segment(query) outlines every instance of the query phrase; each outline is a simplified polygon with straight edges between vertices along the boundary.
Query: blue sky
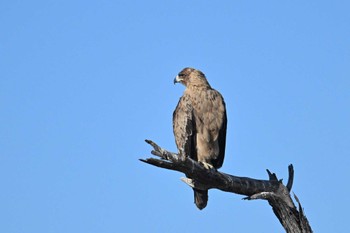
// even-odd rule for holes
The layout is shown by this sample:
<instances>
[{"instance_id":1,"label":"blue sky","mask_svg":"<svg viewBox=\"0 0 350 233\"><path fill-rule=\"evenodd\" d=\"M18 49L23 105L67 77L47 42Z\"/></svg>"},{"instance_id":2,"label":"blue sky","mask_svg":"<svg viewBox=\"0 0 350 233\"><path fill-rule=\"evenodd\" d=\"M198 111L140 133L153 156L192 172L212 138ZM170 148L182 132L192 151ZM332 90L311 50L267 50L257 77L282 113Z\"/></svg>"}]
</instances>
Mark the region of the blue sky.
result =
<instances>
[{"instance_id":1,"label":"blue sky","mask_svg":"<svg viewBox=\"0 0 350 233\"><path fill-rule=\"evenodd\" d=\"M149 157L151 148L143 142L150 138L169 150L176 151L172 130L172 112L184 89L181 85L173 85L173 78L183 67L192 66L203 71L213 87L222 93L226 101L229 120L225 163L221 170L227 173L261 179L267 179L266 169L276 172L279 178L287 179L287 167L291 162L296 170L293 190L298 196L315 232L350 232L347 222L350 204L346 195L350 190L347 184L350 174L350 27L349 2L345 1L222 1L209 3L201 1L12 1L0 2L0 183L0 232L12 233L113 232L284 232L266 201L242 201L243 196L210 190L208 207L202 211L197 210L193 202L192 190L179 180L182 174L142 164L138 159Z\"/></svg>"}]
</instances>

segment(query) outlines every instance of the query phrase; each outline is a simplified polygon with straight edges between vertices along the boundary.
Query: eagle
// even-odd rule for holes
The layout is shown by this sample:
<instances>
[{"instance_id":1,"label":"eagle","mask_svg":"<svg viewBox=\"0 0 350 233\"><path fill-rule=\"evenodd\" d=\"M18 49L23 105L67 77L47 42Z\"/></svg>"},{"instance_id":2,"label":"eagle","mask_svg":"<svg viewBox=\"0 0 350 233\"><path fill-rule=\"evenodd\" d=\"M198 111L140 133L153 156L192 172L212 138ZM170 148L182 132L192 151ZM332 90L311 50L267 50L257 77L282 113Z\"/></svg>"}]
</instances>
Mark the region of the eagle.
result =
<instances>
[{"instance_id":1,"label":"eagle","mask_svg":"<svg viewBox=\"0 0 350 233\"><path fill-rule=\"evenodd\" d=\"M218 91L212 88L208 82L204 73L194 68L186 67L178 74L174 80L174 84L179 83L183 84L186 88L173 113L173 131L177 148L179 153L192 159L200 163L207 169L217 169L221 167L224 161L227 123L226 106L223 97ZM194 201L197 207L201 210L206 207L208 200L208 190L201 190L193 188L194 192Z\"/></svg>"}]
</instances>

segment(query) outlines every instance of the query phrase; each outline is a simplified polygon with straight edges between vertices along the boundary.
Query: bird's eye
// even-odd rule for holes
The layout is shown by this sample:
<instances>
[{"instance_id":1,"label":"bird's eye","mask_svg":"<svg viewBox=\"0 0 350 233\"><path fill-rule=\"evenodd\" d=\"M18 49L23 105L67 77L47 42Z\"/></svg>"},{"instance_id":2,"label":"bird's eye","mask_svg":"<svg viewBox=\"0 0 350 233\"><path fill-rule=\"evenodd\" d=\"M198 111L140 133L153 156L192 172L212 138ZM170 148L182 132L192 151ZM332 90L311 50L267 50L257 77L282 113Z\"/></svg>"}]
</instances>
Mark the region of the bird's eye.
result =
<instances>
[{"instance_id":1,"label":"bird's eye","mask_svg":"<svg viewBox=\"0 0 350 233\"><path fill-rule=\"evenodd\" d=\"M184 76L185 75L181 73L177 75L179 76L180 77Z\"/></svg>"}]
</instances>

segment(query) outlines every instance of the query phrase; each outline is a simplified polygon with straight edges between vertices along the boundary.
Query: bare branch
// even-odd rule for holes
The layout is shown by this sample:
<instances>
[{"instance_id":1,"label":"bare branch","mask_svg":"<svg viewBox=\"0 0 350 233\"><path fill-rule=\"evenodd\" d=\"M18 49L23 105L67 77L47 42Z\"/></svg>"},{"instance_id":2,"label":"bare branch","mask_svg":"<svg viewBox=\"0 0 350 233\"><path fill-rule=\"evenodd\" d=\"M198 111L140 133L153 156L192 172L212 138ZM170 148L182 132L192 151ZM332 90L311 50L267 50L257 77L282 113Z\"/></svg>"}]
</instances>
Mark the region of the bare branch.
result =
<instances>
[{"instance_id":1,"label":"bare branch","mask_svg":"<svg viewBox=\"0 0 350 233\"><path fill-rule=\"evenodd\" d=\"M291 191L293 183L294 175L294 169L292 164L291 163L288 167L289 174L289 178L286 186L289 192Z\"/></svg>"},{"instance_id":2,"label":"bare branch","mask_svg":"<svg viewBox=\"0 0 350 233\"><path fill-rule=\"evenodd\" d=\"M244 177L240 177L220 172L215 169L207 169L201 164L188 157L185 157L178 154L167 151L149 139L145 141L153 147L151 153L160 159L152 158L140 159L140 161L159 167L184 173L188 178L182 178L182 180L191 187L202 190L215 189L247 196L243 199L248 200L264 199L268 201L277 217L285 229L289 233L311 233L312 231L308 221L303 212L300 202L295 195L295 198L299 205L299 212L289 194L293 184L294 174L294 170L291 164L288 168L289 174L287 186L283 185L282 180L278 180L276 174L267 170L269 180L261 180Z\"/></svg>"}]
</instances>

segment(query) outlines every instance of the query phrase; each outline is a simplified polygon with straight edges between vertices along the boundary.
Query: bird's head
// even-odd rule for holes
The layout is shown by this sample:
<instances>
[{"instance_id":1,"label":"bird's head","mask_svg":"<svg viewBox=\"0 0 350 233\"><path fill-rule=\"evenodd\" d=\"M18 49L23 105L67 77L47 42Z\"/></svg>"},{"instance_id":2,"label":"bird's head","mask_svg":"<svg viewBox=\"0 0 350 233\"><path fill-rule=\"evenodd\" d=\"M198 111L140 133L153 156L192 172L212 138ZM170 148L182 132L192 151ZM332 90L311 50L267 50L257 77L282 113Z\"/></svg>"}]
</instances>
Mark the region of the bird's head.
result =
<instances>
[{"instance_id":1,"label":"bird's head","mask_svg":"<svg viewBox=\"0 0 350 233\"><path fill-rule=\"evenodd\" d=\"M174 80L174 84L179 83L180 83L187 87L194 86L209 86L209 83L208 83L204 74L204 73L199 70L192 68L186 67L188 68L185 68L176 76Z\"/></svg>"}]
</instances>

